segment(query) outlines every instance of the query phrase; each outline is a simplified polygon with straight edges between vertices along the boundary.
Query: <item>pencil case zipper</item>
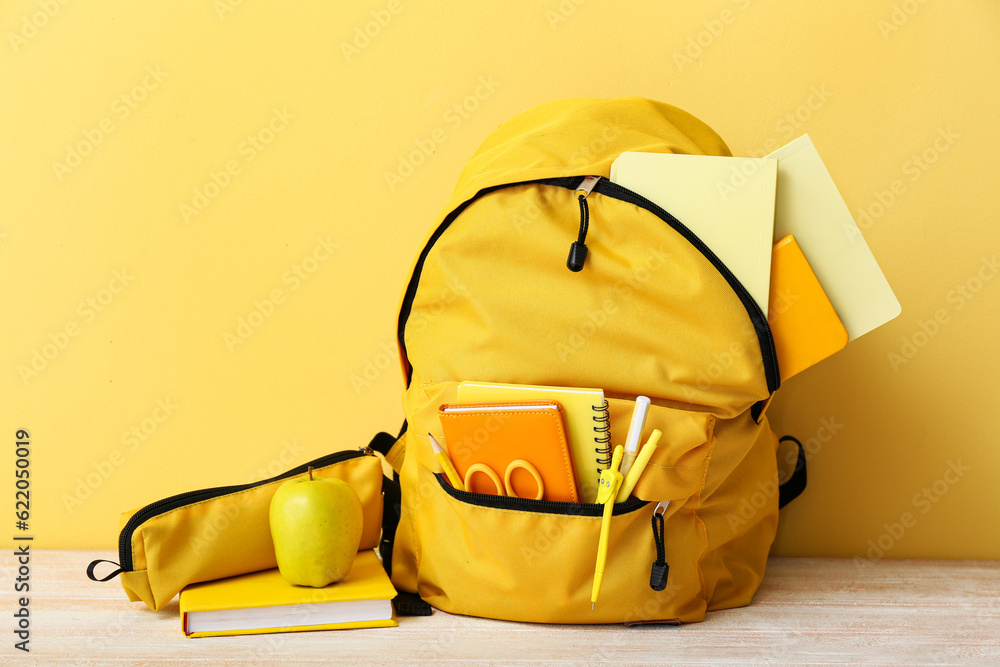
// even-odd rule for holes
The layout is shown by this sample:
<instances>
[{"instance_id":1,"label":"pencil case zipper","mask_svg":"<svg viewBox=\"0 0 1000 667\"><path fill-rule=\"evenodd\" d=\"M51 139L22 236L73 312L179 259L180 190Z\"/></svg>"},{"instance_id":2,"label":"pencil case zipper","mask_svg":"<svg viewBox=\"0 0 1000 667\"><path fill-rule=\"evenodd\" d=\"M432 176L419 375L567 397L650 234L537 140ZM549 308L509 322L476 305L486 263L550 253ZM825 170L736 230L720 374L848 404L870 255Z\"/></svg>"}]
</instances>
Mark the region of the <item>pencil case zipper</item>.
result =
<instances>
[{"instance_id":1,"label":"pencil case zipper","mask_svg":"<svg viewBox=\"0 0 1000 667\"><path fill-rule=\"evenodd\" d=\"M451 211L435 230L419 255L402 301L397 330L397 336L404 360L406 356L405 328L416 293L424 263L431 249L456 218L470 205L481 197L501 189L526 185L548 185L575 191L580 203L581 227L578 239L572 246L582 262L587 252L576 248L577 244L583 245L589 223L589 208L585 201L592 192L638 206L658 217L665 223L679 233L713 264L740 299L750 318L759 342L768 390L771 394L779 388L780 382L775 344L766 316L756 301L732 272L702 240L671 214L647 198L604 177L589 176L585 177L573 176L532 180L495 186L482 189L474 196ZM413 374L409 365L405 363L407 387Z\"/></svg>"},{"instance_id":2,"label":"pencil case zipper","mask_svg":"<svg viewBox=\"0 0 1000 667\"><path fill-rule=\"evenodd\" d=\"M134 532L145 522L159 515L178 508L233 493L242 491L305 473L309 467L318 468L365 456L374 456L374 452L366 446L360 449L337 452L319 458L291 469L273 477L254 482L236 485L223 486L185 492L156 501L145 506L132 515L121 530L119 538L119 550L120 566L122 571L133 571L133 565L131 543Z\"/></svg>"}]
</instances>

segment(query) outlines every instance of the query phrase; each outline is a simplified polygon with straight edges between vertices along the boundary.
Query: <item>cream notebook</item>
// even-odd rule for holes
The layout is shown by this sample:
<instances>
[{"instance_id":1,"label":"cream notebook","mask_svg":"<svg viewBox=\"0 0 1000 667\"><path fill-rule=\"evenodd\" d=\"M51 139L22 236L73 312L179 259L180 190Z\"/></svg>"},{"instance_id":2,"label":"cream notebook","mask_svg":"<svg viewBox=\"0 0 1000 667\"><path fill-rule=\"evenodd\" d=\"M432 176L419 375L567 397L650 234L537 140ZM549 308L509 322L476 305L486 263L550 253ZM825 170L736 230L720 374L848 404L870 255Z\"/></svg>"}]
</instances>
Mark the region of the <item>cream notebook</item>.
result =
<instances>
[{"instance_id":1,"label":"cream notebook","mask_svg":"<svg viewBox=\"0 0 1000 667\"><path fill-rule=\"evenodd\" d=\"M804 135L771 154L767 158L776 158L779 184L775 210L775 239L793 234L847 331L849 340L853 340L896 317L901 311L900 305L864 239L847 206L808 135Z\"/></svg>"},{"instance_id":2,"label":"cream notebook","mask_svg":"<svg viewBox=\"0 0 1000 667\"><path fill-rule=\"evenodd\" d=\"M768 308L771 256L774 234L774 210L777 168L773 161L762 158L745 158L659 153L625 152L616 159L611 168L611 180L649 199L670 213L702 240L734 274L766 314Z\"/></svg>"}]
</instances>

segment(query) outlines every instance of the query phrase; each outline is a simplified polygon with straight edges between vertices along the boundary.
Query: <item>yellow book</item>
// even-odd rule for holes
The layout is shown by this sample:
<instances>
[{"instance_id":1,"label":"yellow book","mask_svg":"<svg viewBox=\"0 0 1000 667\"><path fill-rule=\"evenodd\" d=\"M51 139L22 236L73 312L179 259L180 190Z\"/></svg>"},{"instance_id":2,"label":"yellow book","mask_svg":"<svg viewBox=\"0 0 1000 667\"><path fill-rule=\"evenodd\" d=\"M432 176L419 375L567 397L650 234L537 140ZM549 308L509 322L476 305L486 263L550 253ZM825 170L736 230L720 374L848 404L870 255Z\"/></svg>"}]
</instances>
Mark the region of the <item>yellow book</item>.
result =
<instances>
[{"instance_id":1,"label":"yellow book","mask_svg":"<svg viewBox=\"0 0 1000 667\"><path fill-rule=\"evenodd\" d=\"M490 403L512 401L555 400L562 406L581 502L595 502L600 471L608 467L611 459L608 412L602 389L528 385L511 385L483 382L462 382L457 389L457 400L462 403Z\"/></svg>"},{"instance_id":2,"label":"yellow book","mask_svg":"<svg viewBox=\"0 0 1000 667\"><path fill-rule=\"evenodd\" d=\"M229 578L189 585L180 592L180 608L183 632L189 637L200 637L351 628L396 626L391 601L396 592L374 550L366 550L358 553L349 574L340 582L321 588L296 586L284 581L277 568Z\"/></svg>"}]
</instances>

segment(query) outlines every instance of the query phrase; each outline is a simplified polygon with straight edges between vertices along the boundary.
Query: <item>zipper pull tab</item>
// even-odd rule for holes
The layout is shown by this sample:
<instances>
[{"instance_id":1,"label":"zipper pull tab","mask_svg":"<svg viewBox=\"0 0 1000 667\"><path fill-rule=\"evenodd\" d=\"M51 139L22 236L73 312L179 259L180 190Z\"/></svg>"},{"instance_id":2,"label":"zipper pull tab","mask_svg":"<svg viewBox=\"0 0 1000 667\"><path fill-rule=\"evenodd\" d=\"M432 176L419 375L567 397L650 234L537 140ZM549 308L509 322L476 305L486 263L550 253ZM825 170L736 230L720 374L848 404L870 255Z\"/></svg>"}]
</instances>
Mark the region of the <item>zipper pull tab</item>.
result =
<instances>
[{"instance_id":1,"label":"zipper pull tab","mask_svg":"<svg viewBox=\"0 0 1000 667\"><path fill-rule=\"evenodd\" d=\"M586 176L575 191L575 196L586 198L592 191L601 177L599 176Z\"/></svg>"},{"instance_id":2,"label":"zipper pull tab","mask_svg":"<svg viewBox=\"0 0 1000 667\"><path fill-rule=\"evenodd\" d=\"M665 559L665 543L664 520L663 516L670 501L657 503L652 516L652 527L657 556L652 566L650 580L650 587L656 591L661 591L666 588L669 566Z\"/></svg>"},{"instance_id":3,"label":"zipper pull tab","mask_svg":"<svg viewBox=\"0 0 1000 667\"><path fill-rule=\"evenodd\" d=\"M578 200L580 208L580 224L578 240L571 245L567 263L567 267L574 272L578 272L583 268L588 251L585 241L589 226L589 207L587 203L587 197L594 189L601 176L586 176L574 192Z\"/></svg>"}]
</instances>

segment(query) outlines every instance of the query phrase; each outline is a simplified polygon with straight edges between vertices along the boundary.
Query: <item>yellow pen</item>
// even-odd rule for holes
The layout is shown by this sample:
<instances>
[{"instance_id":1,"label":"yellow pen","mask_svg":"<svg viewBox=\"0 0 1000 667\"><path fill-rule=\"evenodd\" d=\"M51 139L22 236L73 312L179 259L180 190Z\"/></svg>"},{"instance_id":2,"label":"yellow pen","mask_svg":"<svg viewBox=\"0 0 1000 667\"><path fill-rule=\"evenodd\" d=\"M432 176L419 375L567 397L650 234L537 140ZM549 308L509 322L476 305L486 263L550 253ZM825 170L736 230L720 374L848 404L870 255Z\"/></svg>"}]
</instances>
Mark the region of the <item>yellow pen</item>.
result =
<instances>
[{"instance_id":1,"label":"yellow pen","mask_svg":"<svg viewBox=\"0 0 1000 667\"><path fill-rule=\"evenodd\" d=\"M644 470L656 449L657 445L662 433L659 429L654 429L648 440L642 447L634 463L626 475L616 498L616 502L624 502L630 495Z\"/></svg>"},{"instance_id":2,"label":"yellow pen","mask_svg":"<svg viewBox=\"0 0 1000 667\"><path fill-rule=\"evenodd\" d=\"M461 479L444 448L437 441L432 434L428 433L431 445L435 455L452 486L458 490L462 491L466 490Z\"/></svg>"},{"instance_id":3,"label":"yellow pen","mask_svg":"<svg viewBox=\"0 0 1000 667\"><path fill-rule=\"evenodd\" d=\"M605 505L603 514L592 593L592 609L594 609L601 586L606 562L611 519L616 496L623 479L619 469L624 453L624 448L619 444L614 450L610 468L603 470L600 475L597 499L596 503Z\"/></svg>"}]
</instances>

